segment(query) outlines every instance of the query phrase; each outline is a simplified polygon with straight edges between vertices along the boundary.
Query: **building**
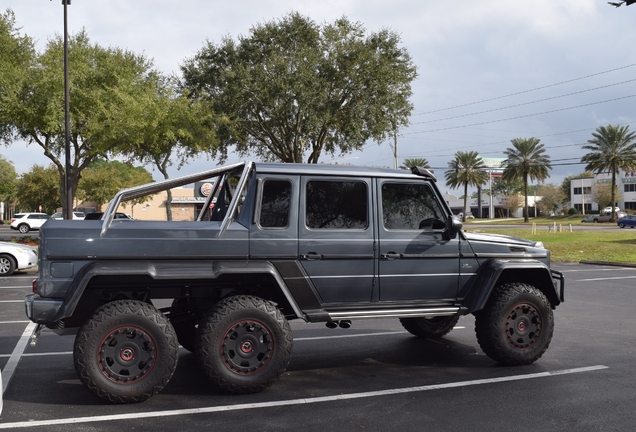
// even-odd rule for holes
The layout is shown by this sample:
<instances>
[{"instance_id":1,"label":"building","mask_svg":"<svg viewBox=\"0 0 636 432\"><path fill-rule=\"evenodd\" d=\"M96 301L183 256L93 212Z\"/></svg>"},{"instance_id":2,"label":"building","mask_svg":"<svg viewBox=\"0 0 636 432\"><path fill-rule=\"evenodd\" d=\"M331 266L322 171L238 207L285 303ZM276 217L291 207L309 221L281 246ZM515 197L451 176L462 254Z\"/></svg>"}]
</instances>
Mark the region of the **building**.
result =
<instances>
[{"instance_id":1,"label":"building","mask_svg":"<svg viewBox=\"0 0 636 432\"><path fill-rule=\"evenodd\" d=\"M605 173L597 174L592 178L574 179L570 181L571 205L582 213L583 206L586 212L598 212L601 210L598 204L593 197L594 187L598 184L611 184L611 174ZM622 210L636 210L636 172L631 171L627 172L620 170L616 177L616 184L619 192L617 196L616 205Z\"/></svg>"}]
</instances>

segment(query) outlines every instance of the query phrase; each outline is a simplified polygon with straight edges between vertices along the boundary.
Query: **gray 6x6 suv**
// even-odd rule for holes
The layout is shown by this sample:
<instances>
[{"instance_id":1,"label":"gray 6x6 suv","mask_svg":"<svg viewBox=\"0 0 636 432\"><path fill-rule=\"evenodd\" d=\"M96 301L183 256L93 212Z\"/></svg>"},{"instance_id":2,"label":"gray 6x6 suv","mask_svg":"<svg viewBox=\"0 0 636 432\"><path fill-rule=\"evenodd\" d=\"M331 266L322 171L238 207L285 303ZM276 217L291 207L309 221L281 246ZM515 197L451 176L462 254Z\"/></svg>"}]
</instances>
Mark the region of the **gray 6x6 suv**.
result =
<instances>
[{"instance_id":1,"label":"gray 6x6 suv","mask_svg":"<svg viewBox=\"0 0 636 432\"><path fill-rule=\"evenodd\" d=\"M293 337L288 321L294 319L345 327L357 319L398 318L408 332L422 338L439 338L450 332L461 315L475 314L477 339L485 354L502 364L517 365L535 362L547 349L554 331L553 309L564 300L563 274L550 269L550 254L541 243L509 237L464 233L437 189L434 176L422 168L405 171L344 166L258 163L244 162L197 174L124 190L115 195L102 220L45 224L41 230L39 248L39 277L26 301L27 317L38 324L33 343L43 325L60 333L75 332L74 359L76 370L83 383L96 394L110 401L124 403L146 400L168 383L177 365L179 344L195 353L205 374L219 387L233 393L262 391L284 372L291 356ZM209 178L212 191L193 221L121 221L114 218L120 202ZM160 299L172 300L172 306L159 311L152 304Z\"/></svg>"}]
</instances>

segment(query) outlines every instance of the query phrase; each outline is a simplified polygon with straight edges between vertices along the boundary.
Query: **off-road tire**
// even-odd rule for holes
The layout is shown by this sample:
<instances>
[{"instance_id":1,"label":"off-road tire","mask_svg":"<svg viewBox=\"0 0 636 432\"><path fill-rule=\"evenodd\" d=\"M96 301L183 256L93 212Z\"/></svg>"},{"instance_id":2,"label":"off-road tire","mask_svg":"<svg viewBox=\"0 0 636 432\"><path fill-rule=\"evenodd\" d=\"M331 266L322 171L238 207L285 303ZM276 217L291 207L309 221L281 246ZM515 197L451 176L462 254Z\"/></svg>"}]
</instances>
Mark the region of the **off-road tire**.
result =
<instances>
[{"instance_id":1,"label":"off-road tire","mask_svg":"<svg viewBox=\"0 0 636 432\"><path fill-rule=\"evenodd\" d=\"M400 319L402 326L410 333L418 337L427 339L432 338L441 338L450 332L457 323L459 319L459 315L455 315L453 316L445 316L429 318L417 317L419 318L404 318Z\"/></svg>"},{"instance_id":2,"label":"off-road tire","mask_svg":"<svg viewBox=\"0 0 636 432\"><path fill-rule=\"evenodd\" d=\"M20 224L18 227L18 231L23 234L25 234L29 232L30 230L30 226L27 224Z\"/></svg>"},{"instance_id":3,"label":"off-road tire","mask_svg":"<svg viewBox=\"0 0 636 432\"><path fill-rule=\"evenodd\" d=\"M241 295L226 298L219 302L200 321L197 336L197 358L204 372L219 388L234 394L244 394L260 392L273 383L287 368L292 351L293 339L292 332L288 322L282 313L273 303L254 296Z\"/></svg>"},{"instance_id":4,"label":"off-road tire","mask_svg":"<svg viewBox=\"0 0 636 432\"><path fill-rule=\"evenodd\" d=\"M2 254L0 257L0 276L8 276L12 274L16 269L17 265L13 257L6 255Z\"/></svg>"},{"instance_id":5,"label":"off-road tire","mask_svg":"<svg viewBox=\"0 0 636 432\"><path fill-rule=\"evenodd\" d=\"M76 337L73 352L76 371L84 385L96 395L114 403L130 403L144 401L160 391L166 386L175 371L178 360L178 342L173 327L164 315L151 305L140 301L130 300L118 300L106 304L97 309L80 329Z\"/></svg>"},{"instance_id":6,"label":"off-road tire","mask_svg":"<svg viewBox=\"0 0 636 432\"><path fill-rule=\"evenodd\" d=\"M483 310L476 313L475 328L478 341L484 353L497 362L507 365L524 365L532 363L541 357L547 349L553 336L554 320L551 306L545 295L536 288L530 285L521 283L510 283L499 287L494 291Z\"/></svg>"},{"instance_id":7,"label":"off-road tire","mask_svg":"<svg viewBox=\"0 0 636 432\"><path fill-rule=\"evenodd\" d=\"M196 346L197 320L194 316L192 319L175 321L171 321L180 345L189 352L194 353ZM179 308L186 308L188 303L188 299L174 299L171 307L174 309Z\"/></svg>"}]
</instances>

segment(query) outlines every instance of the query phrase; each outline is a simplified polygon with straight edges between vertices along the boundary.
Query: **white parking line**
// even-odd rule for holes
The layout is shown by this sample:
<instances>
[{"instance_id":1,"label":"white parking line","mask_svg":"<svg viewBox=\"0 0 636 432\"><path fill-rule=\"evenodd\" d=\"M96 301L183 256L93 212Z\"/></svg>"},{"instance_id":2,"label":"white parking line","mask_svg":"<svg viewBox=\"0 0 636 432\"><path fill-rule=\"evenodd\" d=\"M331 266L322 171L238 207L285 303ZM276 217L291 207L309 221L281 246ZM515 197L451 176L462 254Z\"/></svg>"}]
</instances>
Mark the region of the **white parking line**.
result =
<instances>
[{"instance_id":1,"label":"white parking line","mask_svg":"<svg viewBox=\"0 0 636 432\"><path fill-rule=\"evenodd\" d=\"M57 355L71 355L74 353L71 351L66 351L64 352L55 352L33 353L24 353L23 352L22 357L34 357L43 356L45 357ZM10 355L8 354L0 354L0 358L10 357Z\"/></svg>"},{"instance_id":2,"label":"white parking line","mask_svg":"<svg viewBox=\"0 0 636 432\"><path fill-rule=\"evenodd\" d=\"M624 276L622 277L614 277L596 278L592 278L586 279L576 280L576 282L587 281L596 281L613 280L632 279L636 278L636 276Z\"/></svg>"},{"instance_id":3,"label":"white parking line","mask_svg":"<svg viewBox=\"0 0 636 432\"><path fill-rule=\"evenodd\" d=\"M31 321L27 320L21 320L17 321L0 321L0 324L6 324L23 323L28 323Z\"/></svg>"},{"instance_id":4,"label":"white parking line","mask_svg":"<svg viewBox=\"0 0 636 432\"><path fill-rule=\"evenodd\" d=\"M0 300L0 303L24 303L24 300Z\"/></svg>"},{"instance_id":5,"label":"white parking line","mask_svg":"<svg viewBox=\"0 0 636 432\"><path fill-rule=\"evenodd\" d=\"M0 289L6 290L15 289L32 289L32 286L12 286L10 287L0 287Z\"/></svg>"},{"instance_id":6,"label":"white parking line","mask_svg":"<svg viewBox=\"0 0 636 432\"><path fill-rule=\"evenodd\" d=\"M6 423L0 423L0 429L36 427L45 426L73 424L119 420L142 419L211 413L286 406L301 405L376 397L461 387L508 382L595 371L607 369L607 366L598 365L594 366L522 375L468 381L452 382L452 383L402 388L319 397L286 400L267 402L217 406L176 410L143 412L122 414L47 420Z\"/></svg>"},{"instance_id":7,"label":"white parking line","mask_svg":"<svg viewBox=\"0 0 636 432\"><path fill-rule=\"evenodd\" d=\"M23 354L30 337L36 327L35 323L31 322L26 327L23 333L8 360L2 373L3 374L2 393L4 394L9 385L19 361Z\"/></svg>"}]
</instances>

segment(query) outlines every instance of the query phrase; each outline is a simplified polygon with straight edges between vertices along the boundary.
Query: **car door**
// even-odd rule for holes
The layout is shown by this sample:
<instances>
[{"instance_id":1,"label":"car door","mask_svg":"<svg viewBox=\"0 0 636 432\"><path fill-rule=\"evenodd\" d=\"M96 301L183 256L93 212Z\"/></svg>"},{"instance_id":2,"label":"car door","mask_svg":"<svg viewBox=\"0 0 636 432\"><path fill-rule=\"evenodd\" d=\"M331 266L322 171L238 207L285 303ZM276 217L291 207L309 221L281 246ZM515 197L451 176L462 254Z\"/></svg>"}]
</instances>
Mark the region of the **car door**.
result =
<instances>
[{"instance_id":1,"label":"car door","mask_svg":"<svg viewBox=\"0 0 636 432\"><path fill-rule=\"evenodd\" d=\"M380 301L443 300L451 301L456 298L459 280L459 238L445 239L442 233L445 227L447 218L451 216L445 212L438 195L427 181L419 180L404 180L378 179L379 208L378 229L379 254L378 265Z\"/></svg>"},{"instance_id":2,"label":"car door","mask_svg":"<svg viewBox=\"0 0 636 432\"><path fill-rule=\"evenodd\" d=\"M370 178L338 178L322 176L301 176L301 197L299 221L299 256L301 265L324 303L367 302L371 300L375 275L374 226L372 208L372 184Z\"/></svg>"}]
</instances>

